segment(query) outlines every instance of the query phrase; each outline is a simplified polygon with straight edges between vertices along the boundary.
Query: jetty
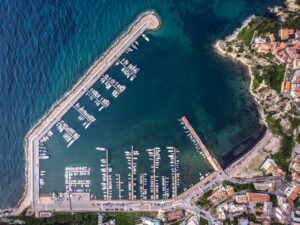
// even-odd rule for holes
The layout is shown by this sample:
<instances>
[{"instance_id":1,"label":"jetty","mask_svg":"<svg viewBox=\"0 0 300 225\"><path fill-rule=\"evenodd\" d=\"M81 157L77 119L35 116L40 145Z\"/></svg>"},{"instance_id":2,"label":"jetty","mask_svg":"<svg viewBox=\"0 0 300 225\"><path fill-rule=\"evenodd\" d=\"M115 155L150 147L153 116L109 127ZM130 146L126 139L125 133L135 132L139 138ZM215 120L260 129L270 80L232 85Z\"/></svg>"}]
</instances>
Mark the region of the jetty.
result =
<instances>
[{"instance_id":1,"label":"jetty","mask_svg":"<svg viewBox=\"0 0 300 225\"><path fill-rule=\"evenodd\" d=\"M222 167L221 166L215 157L212 156L212 155L198 135L194 129L191 125L186 116L184 116L179 120L182 124L190 133L196 142L200 147L199 151L202 151L205 155L208 161L214 170L215 171L222 171Z\"/></svg>"},{"instance_id":2,"label":"jetty","mask_svg":"<svg viewBox=\"0 0 300 225\"><path fill-rule=\"evenodd\" d=\"M64 95L58 102L54 104L48 112L37 123L28 133L25 138L25 188L24 193L17 206L7 211L7 215L18 215L25 209L29 207L35 208L40 204L39 187L39 141L61 118L85 93L90 88L94 85L94 84L118 59L145 31L153 30L158 30L160 27L160 19L154 11L147 11L138 16L138 17L129 27L127 31L117 39L107 51L103 53L101 57L94 63L77 83L73 86L71 90Z\"/></svg>"}]
</instances>

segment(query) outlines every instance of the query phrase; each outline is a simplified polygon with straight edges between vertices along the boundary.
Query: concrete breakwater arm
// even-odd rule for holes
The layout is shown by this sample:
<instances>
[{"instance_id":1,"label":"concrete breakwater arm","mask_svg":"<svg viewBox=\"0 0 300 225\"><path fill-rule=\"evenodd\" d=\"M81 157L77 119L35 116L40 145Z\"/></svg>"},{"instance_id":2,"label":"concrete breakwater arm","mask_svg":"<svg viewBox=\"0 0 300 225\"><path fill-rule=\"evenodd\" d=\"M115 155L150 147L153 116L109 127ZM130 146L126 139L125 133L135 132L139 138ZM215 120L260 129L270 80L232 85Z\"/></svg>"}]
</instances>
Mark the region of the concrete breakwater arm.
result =
<instances>
[{"instance_id":1,"label":"concrete breakwater arm","mask_svg":"<svg viewBox=\"0 0 300 225\"><path fill-rule=\"evenodd\" d=\"M138 17L129 27L127 31L117 39L107 51L103 53L101 57L94 63L77 83L73 86L71 90L64 95L59 101L54 104L51 108L37 123L28 133L25 138L25 188L24 193L17 206L7 211L9 215L18 215L25 209L28 207L35 207L39 202L39 160L38 151L40 138L44 136L54 124L56 124L59 120L100 77L106 72L135 40L147 30L158 30L160 27L160 19L157 14L152 11L147 11L138 16Z\"/></svg>"}]
</instances>

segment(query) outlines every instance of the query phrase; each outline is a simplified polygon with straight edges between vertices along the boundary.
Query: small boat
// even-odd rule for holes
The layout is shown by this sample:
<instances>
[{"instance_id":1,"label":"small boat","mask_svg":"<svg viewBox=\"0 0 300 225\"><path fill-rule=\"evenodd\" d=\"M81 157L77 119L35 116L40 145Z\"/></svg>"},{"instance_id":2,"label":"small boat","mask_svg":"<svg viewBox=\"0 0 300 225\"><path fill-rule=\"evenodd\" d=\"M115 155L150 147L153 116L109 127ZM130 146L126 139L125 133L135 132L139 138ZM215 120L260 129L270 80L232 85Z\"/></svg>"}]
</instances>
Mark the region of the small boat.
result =
<instances>
[{"instance_id":1,"label":"small boat","mask_svg":"<svg viewBox=\"0 0 300 225\"><path fill-rule=\"evenodd\" d=\"M144 34L142 34L142 36L146 41L150 41L150 39Z\"/></svg>"},{"instance_id":2,"label":"small boat","mask_svg":"<svg viewBox=\"0 0 300 225\"><path fill-rule=\"evenodd\" d=\"M105 151L107 149L103 147L96 147L96 150L101 151Z\"/></svg>"}]
</instances>

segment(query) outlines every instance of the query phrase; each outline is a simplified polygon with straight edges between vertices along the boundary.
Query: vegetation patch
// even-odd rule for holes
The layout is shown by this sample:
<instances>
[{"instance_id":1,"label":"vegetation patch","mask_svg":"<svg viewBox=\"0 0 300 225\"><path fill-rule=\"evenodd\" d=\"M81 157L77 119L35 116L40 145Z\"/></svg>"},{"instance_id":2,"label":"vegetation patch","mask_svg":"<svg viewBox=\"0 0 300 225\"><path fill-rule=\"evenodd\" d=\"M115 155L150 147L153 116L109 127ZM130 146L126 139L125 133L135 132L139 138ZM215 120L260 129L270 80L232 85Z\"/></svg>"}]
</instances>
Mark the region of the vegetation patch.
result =
<instances>
[{"instance_id":1,"label":"vegetation patch","mask_svg":"<svg viewBox=\"0 0 300 225\"><path fill-rule=\"evenodd\" d=\"M198 205L202 208L206 210L209 209L211 205L209 200L207 199L212 195L213 191L211 190L210 190L206 192L199 198Z\"/></svg>"},{"instance_id":2,"label":"vegetation patch","mask_svg":"<svg viewBox=\"0 0 300 225\"><path fill-rule=\"evenodd\" d=\"M285 65L283 64L279 65L275 64L272 64L272 65L263 69L263 73L262 76L263 78L269 86L269 87L273 89L278 93L282 92L281 91L281 86L284 78L285 70Z\"/></svg>"},{"instance_id":3,"label":"vegetation patch","mask_svg":"<svg viewBox=\"0 0 300 225\"><path fill-rule=\"evenodd\" d=\"M224 181L223 184L225 186L232 186L234 188L235 192L239 192L243 190L254 191L255 191L254 185L252 183L246 184L235 184L228 181Z\"/></svg>"},{"instance_id":4,"label":"vegetation patch","mask_svg":"<svg viewBox=\"0 0 300 225\"><path fill-rule=\"evenodd\" d=\"M201 216L199 223L199 225L208 225L208 220L202 217Z\"/></svg>"}]
</instances>

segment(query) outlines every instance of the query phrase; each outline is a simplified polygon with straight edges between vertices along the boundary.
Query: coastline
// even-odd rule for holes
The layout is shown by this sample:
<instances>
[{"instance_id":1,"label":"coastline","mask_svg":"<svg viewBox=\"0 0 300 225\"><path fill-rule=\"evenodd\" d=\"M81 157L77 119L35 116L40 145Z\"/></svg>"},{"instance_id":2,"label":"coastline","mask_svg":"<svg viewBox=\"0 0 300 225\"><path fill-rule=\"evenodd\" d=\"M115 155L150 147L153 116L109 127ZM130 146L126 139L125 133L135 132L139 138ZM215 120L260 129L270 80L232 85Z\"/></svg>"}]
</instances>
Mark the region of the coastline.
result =
<instances>
[{"instance_id":1,"label":"coastline","mask_svg":"<svg viewBox=\"0 0 300 225\"><path fill-rule=\"evenodd\" d=\"M56 117L55 112L62 112L66 104L67 99L72 95L76 94L77 90L83 91L84 89L83 84L87 82L97 74L98 74L100 65L103 64L105 65L101 69L106 66L107 62L105 62L106 58L113 52L115 48L123 42L127 35L135 29L142 20L146 20L143 25L147 25L146 30L150 30L154 31L160 29L161 24L161 20L157 13L153 10L148 10L143 12L137 16L133 23L130 24L124 32L123 31L102 55L93 63L76 83L62 96L50 107L47 111L32 127L28 132L25 137L24 147L25 151L24 158L25 163L24 164L25 169L24 184L24 191L22 196L19 200L15 206L8 209L0 210L0 217L3 215L7 216L8 215L12 216L14 215L18 215L23 212L26 208L33 207L33 189L32 185L33 151L33 147L32 146L35 138L39 137L39 135L44 132L49 125Z\"/></svg>"},{"instance_id":2,"label":"coastline","mask_svg":"<svg viewBox=\"0 0 300 225\"><path fill-rule=\"evenodd\" d=\"M248 90L253 98L259 114L259 119L260 123L264 125L266 129L265 133L261 136L257 142L253 147L249 149L243 154L229 165L226 169L224 169L225 173L230 176L235 177L239 174L238 178L239 177L252 177L258 175L262 174L252 174L246 171L251 161L256 158L263 150L266 145L271 144L270 141L278 138L273 135L267 125L266 120L266 114L261 106L258 101L259 97L256 93L253 92L253 84L254 76L252 72L252 66L249 59L241 57L237 57L234 53L226 51L220 46L227 41L231 41L235 40L238 36L239 32L249 24L252 20L256 18L253 14L243 22L241 27L237 28L234 33L224 38L224 40L219 40L214 43L213 47L216 53L222 57L231 59L235 63L239 64L245 67L250 79L250 82ZM245 165L240 165L243 163Z\"/></svg>"}]
</instances>

